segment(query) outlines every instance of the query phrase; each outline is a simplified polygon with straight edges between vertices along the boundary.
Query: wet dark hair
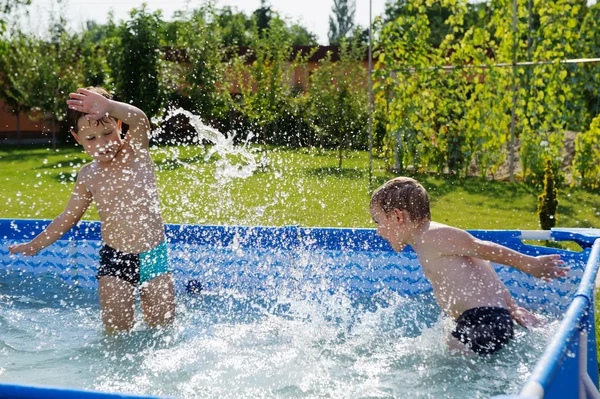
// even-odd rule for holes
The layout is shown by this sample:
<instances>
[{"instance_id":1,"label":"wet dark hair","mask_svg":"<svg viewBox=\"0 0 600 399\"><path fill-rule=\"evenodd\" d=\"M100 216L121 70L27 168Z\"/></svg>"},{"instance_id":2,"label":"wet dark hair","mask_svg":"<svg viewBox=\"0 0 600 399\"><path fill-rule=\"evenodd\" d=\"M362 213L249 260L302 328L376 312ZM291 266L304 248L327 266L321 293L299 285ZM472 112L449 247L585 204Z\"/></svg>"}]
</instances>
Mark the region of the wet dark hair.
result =
<instances>
[{"instance_id":1,"label":"wet dark hair","mask_svg":"<svg viewBox=\"0 0 600 399\"><path fill-rule=\"evenodd\" d=\"M69 124L69 128L75 133L78 134L78 121L87 114L68 108L66 117ZM108 99L112 100L113 96L105 89L100 87L89 86L91 87L86 87L86 90L99 94ZM117 121L115 118L108 116L95 121L96 125L102 124L103 125L108 122L108 118ZM90 125L92 121L89 121Z\"/></svg>"},{"instance_id":2,"label":"wet dark hair","mask_svg":"<svg viewBox=\"0 0 600 399\"><path fill-rule=\"evenodd\" d=\"M431 220L430 205L428 194L425 188L417 180L407 177L398 177L390 180L376 190L373 194L370 203L371 210L377 205L384 211L386 215L390 213L395 209L406 210L413 221Z\"/></svg>"}]
</instances>

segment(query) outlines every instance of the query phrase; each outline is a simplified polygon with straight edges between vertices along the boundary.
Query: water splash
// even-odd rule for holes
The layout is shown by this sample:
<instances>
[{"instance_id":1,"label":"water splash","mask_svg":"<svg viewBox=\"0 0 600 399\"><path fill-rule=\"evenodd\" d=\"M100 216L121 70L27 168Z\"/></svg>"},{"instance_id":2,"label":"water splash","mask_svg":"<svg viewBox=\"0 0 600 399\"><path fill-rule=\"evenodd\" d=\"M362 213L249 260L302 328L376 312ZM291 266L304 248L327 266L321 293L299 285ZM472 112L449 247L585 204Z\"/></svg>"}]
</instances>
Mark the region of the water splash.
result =
<instances>
[{"instance_id":1,"label":"water splash","mask_svg":"<svg viewBox=\"0 0 600 399\"><path fill-rule=\"evenodd\" d=\"M222 185L235 178L246 178L252 176L255 171L261 166L267 163L267 159L264 156L260 157L256 150L248 146L248 142L253 136L249 135L246 140L242 145L234 145L235 133L226 136L214 128L205 124L202 120L200 116L180 108L175 108L169 110L163 119L152 119L155 124L162 125L170 119L181 115L185 117L189 120L189 125L196 131L196 136L193 142L200 145L205 142L213 144L207 151L204 157L204 161L209 161L214 154L218 154L219 157L216 162L216 169L215 176L219 184Z\"/></svg>"}]
</instances>

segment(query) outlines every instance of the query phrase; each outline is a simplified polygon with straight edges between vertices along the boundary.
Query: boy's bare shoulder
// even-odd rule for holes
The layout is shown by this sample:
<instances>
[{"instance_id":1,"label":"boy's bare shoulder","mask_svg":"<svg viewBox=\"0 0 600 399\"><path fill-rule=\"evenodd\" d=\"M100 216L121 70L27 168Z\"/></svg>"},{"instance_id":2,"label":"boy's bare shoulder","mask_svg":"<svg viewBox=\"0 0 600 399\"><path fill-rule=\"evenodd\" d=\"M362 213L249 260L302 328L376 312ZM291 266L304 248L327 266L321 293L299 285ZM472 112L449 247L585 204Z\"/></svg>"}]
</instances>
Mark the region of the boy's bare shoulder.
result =
<instances>
[{"instance_id":1,"label":"boy's bare shoulder","mask_svg":"<svg viewBox=\"0 0 600 399\"><path fill-rule=\"evenodd\" d=\"M95 167L94 162L89 162L91 163L84 164L81 168L80 167L79 174L83 176L88 175L91 173L93 168Z\"/></svg>"},{"instance_id":2,"label":"boy's bare shoulder","mask_svg":"<svg viewBox=\"0 0 600 399\"><path fill-rule=\"evenodd\" d=\"M429 227L423 233L423 238L432 239L440 239L453 236L463 231L455 227L449 226L441 223L435 222L430 222Z\"/></svg>"},{"instance_id":3,"label":"boy's bare shoulder","mask_svg":"<svg viewBox=\"0 0 600 399\"><path fill-rule=\"evenodd\" d=\"M462 229L435 222L431 222L428 229L421 235L422 240L429 243L432 246L441 250L445 245L450 244L450 245L458 240L469 234Z\"/></svg>"},{"instance_id":4,"label":"boy's bare shoulder","mask_svg":"<svg viewBox=\"0 0 600 399\"><path fill-rule=\"evenodd\" d=\"M85 182L89 180L94 173L97 166L94 161L86 164L84 164L79 170L77 177L78 181Z\"/></svg>"}]
</instances>

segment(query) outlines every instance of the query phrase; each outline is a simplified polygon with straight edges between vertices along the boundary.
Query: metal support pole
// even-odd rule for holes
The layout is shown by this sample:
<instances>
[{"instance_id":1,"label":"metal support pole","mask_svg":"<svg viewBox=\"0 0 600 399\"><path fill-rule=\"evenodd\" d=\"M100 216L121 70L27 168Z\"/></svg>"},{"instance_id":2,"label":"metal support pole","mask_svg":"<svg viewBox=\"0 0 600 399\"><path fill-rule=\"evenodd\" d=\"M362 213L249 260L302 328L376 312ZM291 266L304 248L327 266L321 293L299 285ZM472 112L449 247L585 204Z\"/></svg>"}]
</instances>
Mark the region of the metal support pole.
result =
<instances>
[{"instance_id":1,"label":"metal support pole","mask_svg":"<svg viewBox=\"0 0 600 399\"><path fill-rule=\"evenodd\" d=\"M583 375L587 375L587 333L584 328L580 331L579 335L578 352L578 372L579 378L578 399L586 399L585 386Z\"/></svg>"},{"instance_id":2,"label":"metal support pole","mask_svg":"<svg viewBox=\"0 0 600 399\"><path fill-rule=\"evenodd\" d=\"M515 140L515 123L516 113L517 91L516 85L517 75L516 59L517 47L517 0L513 0L513 38L512 59L513 63L512 86L512 98L511 121L509 155L509 176L510 182L514 182L514 162Z\"/></svg>"},{"instance_id":3,"label":"metal support pole","mask_svg":"<svg viewBox=\"0 0 600 399\"><path fill-rule=\"evenodd\" d=\"M579 378L579 390L578 395L579 399L586 399L589 397L595 399L600 399L600 393L589 376L587 368L587 341L588 333L584 328L579 335L578 366Z\"/></svg>"},{"instance_id":4,"label":"metal support pole","mask_svg":"<svg viewBox=\"0 0 600 399\"><path fill-rule=\"evenodd\" d=\"M373 42L372 33L372 0L369 0L369 34L368 57L368 72L369 104L369 120L368 124L369 134L369 174L368 178L369 182L369 193L372 188L373 160L373 100L372 77L372 46Z\"/></svg>"}]
</instances>

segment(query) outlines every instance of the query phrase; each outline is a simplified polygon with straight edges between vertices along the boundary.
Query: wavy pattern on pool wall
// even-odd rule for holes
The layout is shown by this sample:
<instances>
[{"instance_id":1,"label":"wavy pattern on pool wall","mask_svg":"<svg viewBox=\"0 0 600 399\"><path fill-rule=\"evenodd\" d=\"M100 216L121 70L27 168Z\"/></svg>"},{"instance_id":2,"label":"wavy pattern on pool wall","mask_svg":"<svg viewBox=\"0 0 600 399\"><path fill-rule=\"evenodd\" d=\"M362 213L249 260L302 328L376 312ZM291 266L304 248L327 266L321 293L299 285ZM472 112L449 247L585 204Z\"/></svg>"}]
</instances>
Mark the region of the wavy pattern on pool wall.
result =
<instances>
[{"instance_id":1,"label":"wavy pattern on pool wall","mask_svg":"<svg viewBox=\"0 0 600 399\"><path fill-rule=\"evenodd\" d=\"M171 258L179 290L191 279L197 279L208 289L238 289L256 291L274 291L283 288L312 292L319 290L333 291L343 289L354 295L371 295L384 289L390 289L408 296L413 296L432 290L424 276L415 254L409 247L400 254L396 253L370 229L326 229L250 227L196 226L167 225ZM32 273L43 270L54 274L68 284L91 289L96 287L95 273L98 262L98 251L101 245L98 222L84 222L75 227L65 238L30 258L8 258L8 243L34 237L49 222L17 220L0 224L0 234L7 239L0 248L0 263L5 269ZM497 272L516 298L530 307L557 315L563 312L579 282L583 268L581 260L586 254L562 251L563 257L573 267L568 280L545 283L510 267L495 265ZM501 242L513 237L503 232L475 232L479 237ZM548 248L528 246L522 244L518 250L531 254L548 252Z\"/></svg>"},{"instance_id":2,"label":"wavy pattern on pool wall","mask_svg":"<svg viewBox=\"0 0 600 399\"><path fill-rule=\"evenodd\" d=\"M206 290L239 290L262 293L269 297L292 292L315 296L325 293L342 290L352 296L372 295L383 290L392 290L407 296L416 296L431 291L431 287L425 278L414 252L409 248L397 254L370 229L343 229L284 227L283 228L167 225L167 232L172 263L174 267L178 291L182 291L189 280L199 280ZM101 245L99 224L95 222L81 222L63 238L33 258L9 257L8 244L30 239L40 232L50 221L14 220L0 220L0 266L8 272L34 276L39 273L49 273L66 284L89 290L96 289L95 273L98 261L98 251ZM557 229L551 233L553 239L577 242L584 250L579 252L527 245L521 241L522 231L470 231L479 238L494 241L531 255L559 253L572 269L567 279L546 283L506 266L494 265L499 275L516 299L530 308L561 317L575 300L582 297L580 285L586 264L592 255L592 245L600 235L598 231L564 230ZM569 397L577 390L576 359L570 354L578 348L570 342L565 345L564 356L553 360L553 378L570 378L567 380L549 380L545 397ZM592 336L588 350L588 371L597 368L595 341ZM581 314L577 319L583 329L593 327L593 319ZM593 308L593 298L586 298L588 305L584 309ZM592 375L592 382L597 385L597 375Z\"/></svg>"},{"instance_id":3,"label":"wavy pattern on pool wall","mask_svg":"<svg viewBox=\"0 0 600 399\"><path fill-rule=\"evenodd\" d=\"M207 289L239 289L255 291L276 291L283 287L315 293L319 290L333 291L342 289L354 295L371 295L384 289L390 289L408 296L414 296L432 290L424 276L415 254L409 247L400 254L396 253L370 229L356 229L239 227L167 225L167 232L169 239L170 255L179 291L191 279L199 280ZM43 270L54 274L68 284L91 289L96 288L95 274L98 262L98 251L101 246L99 224L95 222L81 222L61 240L31 258L8 258L8 243L32 238L47 225L48 221L17 220L0 222L0 235L6 239L0 247L0 263L5 269L30 273ZM567 280L546 283L506 266L494 265L499 275L514 296L521 302L535 309L558 315L564 311L580 280L588 248L582 252L560 251L563 257L573 268ZM501 231L473 231L476 236L505 244L525 253L533 254L558 252L547 248L525 245L516 238L519 232Z\"/></svg>"}]
</instances>

